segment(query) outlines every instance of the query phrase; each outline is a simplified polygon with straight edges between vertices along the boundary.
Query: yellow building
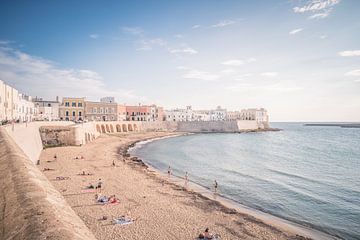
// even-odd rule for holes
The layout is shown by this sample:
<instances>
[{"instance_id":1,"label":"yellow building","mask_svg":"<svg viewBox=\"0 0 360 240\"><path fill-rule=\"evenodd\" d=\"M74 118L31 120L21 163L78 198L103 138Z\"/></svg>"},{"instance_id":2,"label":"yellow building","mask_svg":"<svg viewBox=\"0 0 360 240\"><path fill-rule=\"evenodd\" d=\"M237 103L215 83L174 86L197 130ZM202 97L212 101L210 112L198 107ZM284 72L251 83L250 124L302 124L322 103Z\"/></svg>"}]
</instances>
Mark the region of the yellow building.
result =
<instances>
[{"instance_id":1,"label":"yellow building","mask_svg":"<svg viewBox=\"0 0 360 240\"><path fill-rule=\"evenodd\" d=\"M82 121L84 120L85 98L78 98L64 97L61 104L59 112L60 120L73 121Z\"/></svg>"}]
</instances>

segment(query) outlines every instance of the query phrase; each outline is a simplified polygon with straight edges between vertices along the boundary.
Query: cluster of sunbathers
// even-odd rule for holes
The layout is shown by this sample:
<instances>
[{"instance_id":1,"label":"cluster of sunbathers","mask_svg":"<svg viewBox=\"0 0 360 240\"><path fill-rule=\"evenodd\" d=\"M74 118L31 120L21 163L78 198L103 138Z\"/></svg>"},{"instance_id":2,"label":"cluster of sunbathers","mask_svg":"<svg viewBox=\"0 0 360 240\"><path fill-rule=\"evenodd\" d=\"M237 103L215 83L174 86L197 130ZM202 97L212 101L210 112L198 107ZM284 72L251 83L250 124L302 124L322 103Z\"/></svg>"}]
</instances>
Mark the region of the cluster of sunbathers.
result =
<instances>
[{"instance_id":1,"label":"cluster of sunbathers","mask_svg":"<svg viewBox=\"0 0 360 240\"><path fill-rule=\"evenodd\" d=\"M106 204L112 204L119 203L120 201L119 199L114 196L116 195L112 195L108 197L104 195L103 196L101 195L96 194L95 196L97 203Z\"/></svg>"}]
</instances>

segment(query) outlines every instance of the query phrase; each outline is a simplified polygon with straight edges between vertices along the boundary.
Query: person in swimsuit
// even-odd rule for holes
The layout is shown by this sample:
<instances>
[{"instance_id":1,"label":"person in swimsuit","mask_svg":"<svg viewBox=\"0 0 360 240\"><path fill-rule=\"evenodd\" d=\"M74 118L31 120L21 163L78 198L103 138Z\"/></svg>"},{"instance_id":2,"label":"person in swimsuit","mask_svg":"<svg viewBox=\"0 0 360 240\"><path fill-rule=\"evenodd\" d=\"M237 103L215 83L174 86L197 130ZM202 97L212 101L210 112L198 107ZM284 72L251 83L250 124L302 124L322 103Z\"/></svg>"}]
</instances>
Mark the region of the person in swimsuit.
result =
<instances>
[{"instance_id":1,"label":"person in swimsuit","mask_svg":"<svg viewBox=\"0 0 360 240\"><path fill-rule=\"evenodd\" d=\"M169 179L171 175L171 167L169 165L168 170L167 172L168 174Z\"/></svg>"},{"instance_id":2,"label":"person in swimsuit","mask_svg":"<svg viewBox=\"0 0 360 240\"><path fill-rule=\"evenodd\" d=\"M217 193L218 185L217 181L215 179L214 184L214 193Z\"/></svg>"}]
</instances>

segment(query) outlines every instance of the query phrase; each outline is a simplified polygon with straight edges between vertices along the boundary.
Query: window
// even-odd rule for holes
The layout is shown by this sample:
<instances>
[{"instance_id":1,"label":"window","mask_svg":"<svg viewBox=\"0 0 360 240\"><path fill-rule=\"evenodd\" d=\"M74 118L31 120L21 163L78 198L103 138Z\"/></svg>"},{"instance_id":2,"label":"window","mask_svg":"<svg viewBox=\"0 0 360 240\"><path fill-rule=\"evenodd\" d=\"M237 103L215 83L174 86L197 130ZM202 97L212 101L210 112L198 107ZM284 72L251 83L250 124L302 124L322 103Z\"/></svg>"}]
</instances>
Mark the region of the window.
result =
<instances>
[{"instance_id":1,"label":"window","mask_svg":"<svg viewBox=\"0 0 360 240\"><path fill-rule=\"evenodd\" d=\"M72 112L72 116L76 117L74 116L76 116L76 112L74 111Z\"/></svg>"},{"instance_id":2,"label":"window","mask_svg":"<svg viewBox=\"0 0 360 240\"><path fill-rule=\"evenodd\" d=\"M82 116L82 112L80 110L79 112L79 116Z\"/></svg>"},{"instance_id":3,"label":"window","mask_svg":"<svg viewBox=\"0 0 360 240\"><path fill-rule=\"evenodd\" d=\"M72 107L76 107L76 102L72 102Z\"/></svg>"},{"instance_id":4,"label":"window","mask_svg":"<svg viewBox=\"0 0 360 240\"><path fill-rule=\"evenodd\" d=\"M95 106L93 109L93 113L97 113L97 108Z\"/></svg>"},{"instance_id":5,"label":"window","mask_svg":"<svg viewBox=\"0 0 360 240\"><path fill-rule=\"evenodd\" d=\"M66 116L69 116L69 111L66 111Z\"/></svg>"},{"instance_id":6,"label":"window","mask_svg":"<svg viewBox=\"0 0 360 240\"><path fill-rule=\"evenodd\" d=\"M82 102L79 102L78 105L78 107L82 107Z\"/></svg>"},{"instance_id":7,"label":"window","mask_svg":"<svg viewBox=\"0 0 360 240\"><path fill-rule=\"evenodd\" d=\"M108 112L108 108L105 108L105 112L107 115Z\"/></svg>"},{"instance_id":8,"label":"window","mask_svg":"<svg viewBox=\"0 0 360 240\"><path fill-rule=\"evenodd\" d=\"M100 108L100 113L103 113L103 108Z\"/></svg>"},{"instance_id":9,"label":"window","mask_svg":"<svg viewBox=\"0 0 360 240\"><path fill-rule=\"evenodd\" d=\"M65 106L69 107L69 102L65 102Z\"/></svg>"},{"instance_id":10,"label":"window","mask_svg":"<svg viewBox=\"0 0 360 240\"><path fill-rule=\"evenodd\" d=\"M51 107L51 105L52 104L48 103L48 107Z\"/></svg>"}]
</instances>

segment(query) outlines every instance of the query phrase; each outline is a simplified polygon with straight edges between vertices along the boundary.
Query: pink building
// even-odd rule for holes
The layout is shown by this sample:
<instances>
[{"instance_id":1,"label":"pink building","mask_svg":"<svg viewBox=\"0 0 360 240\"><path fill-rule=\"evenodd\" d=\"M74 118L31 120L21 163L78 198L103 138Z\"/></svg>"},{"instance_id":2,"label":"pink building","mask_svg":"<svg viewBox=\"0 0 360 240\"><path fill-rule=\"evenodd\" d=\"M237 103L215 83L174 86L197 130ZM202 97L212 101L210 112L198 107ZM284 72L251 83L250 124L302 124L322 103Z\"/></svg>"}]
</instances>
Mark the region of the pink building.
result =
<instances>
[{"instance_id":1,"label":"pink building","mask_svg":"<svg viewBox=\"0 0 360 240\"><path fill-rule=\"evenodd\" d=\"M163 121L164 116L164 112L162 107L159 107L153 104L149 106L145 105L133 106L126 106L126 120L131 121Z\"/></svg>"}]
</instances>

